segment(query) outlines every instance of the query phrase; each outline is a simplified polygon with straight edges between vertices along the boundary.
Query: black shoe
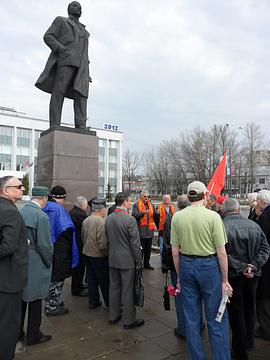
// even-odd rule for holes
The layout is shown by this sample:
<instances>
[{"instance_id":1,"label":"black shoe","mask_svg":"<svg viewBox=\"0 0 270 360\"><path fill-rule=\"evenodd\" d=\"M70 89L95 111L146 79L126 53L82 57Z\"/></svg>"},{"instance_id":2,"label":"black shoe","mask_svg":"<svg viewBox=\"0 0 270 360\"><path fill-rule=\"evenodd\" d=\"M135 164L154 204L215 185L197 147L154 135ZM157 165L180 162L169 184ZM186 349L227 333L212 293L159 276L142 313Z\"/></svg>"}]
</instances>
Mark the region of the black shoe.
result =
<instances>
[{"instance_id":1,"label":"black shoe","mask_svg":"<svg viewBox=\"0 0 270 360\"><path fill-rule=\"evenodd\" d=\"M88 295L88 291L85 289L83 290L79 293L72 293L73 296L83 297L87 297Z\"/></svg>"},{"instance_id":2,"label":"black shoe","mask_svg":"<svg viewBox=\"0 0 270 360\"><path fill-rule=\"evenodd\" d=\"M256 337L254 338L260 338L267 341L270 341L270 337L266 335L265 334L261 328L259 327L256 331L254 336Z\"/></svg>"},{"instance_id":3,"label":"black shoe","mask_svg":"<svg viewBox=\"0 0 270 360\"><path fill-rule=\"evenodd\" d=\"M130 329L138 327L144 325L145 321L143 319L139 319L137 320L133 323L128 325L123 325L123 328L126 329Z\"/></svg>"},{"instance_id":4,"label":"black shoe","mask_svg":"<svg viewBox=\"0 0 270 360\"><path fill-rule=\"evenodd\" d=\"M152 265L148 265L143 267L145 268L143 269L154 270L154 267L150 266Z\"/></svg>"},{"instance_id":5,"label":"black shoe","mask_svg":"<svg viewBox=\"0 0 270 360\"><path fill-rule=\"evenodd\" d=\"M62 306L58 307L57 307L53 310L45 310L45 315L50 317L51 316L55 316L64 315L69 313L69 309Z\"/></svg>"},{"instance_id":6,"label":"black shoe","mask_svg":"<svg viewBox=\"0 0 270 360\"><path fill-rule=\"evenodd\" d=\"M175 336L180 338L184 340L186 340L186 336L180 333L181 332L177 329L179 328L174 328L174 334Z\"/></svg>"},{"instance_id":7,"label":"black shoe","mask_svg":"<svg viewBox=\"0 0 270 360\"><path fill-rule=\"evenodd\" d=\"M95 304L89 304L89 308L92 309L94 309L102 305L102 304L103 303L99 302Z\"/></svg>"},{"instance_id":8,"label":"black shoe","mask_svg":"<svg viewBox=\"0 0 270 360\"><path fill-rule=\"evenodd\" d=\"M114 325L121 320L122 316L123 315L119 315L115 320L109 320L109 324Z\"/></svg>"},{"instance_id":9,"label":"black shoe","mask_svg":"<svg viewBox=\"0 0 270 360\"><path fill-rule=\"evenodd\" d=\"M35 345L37 344L41 344L49 341L53 338L52 337L51 335L47 335L41 334L39 338L40 339L38 339L34 341L26 341L26 345L29 346Z\"/></svg>"}]
</instances>

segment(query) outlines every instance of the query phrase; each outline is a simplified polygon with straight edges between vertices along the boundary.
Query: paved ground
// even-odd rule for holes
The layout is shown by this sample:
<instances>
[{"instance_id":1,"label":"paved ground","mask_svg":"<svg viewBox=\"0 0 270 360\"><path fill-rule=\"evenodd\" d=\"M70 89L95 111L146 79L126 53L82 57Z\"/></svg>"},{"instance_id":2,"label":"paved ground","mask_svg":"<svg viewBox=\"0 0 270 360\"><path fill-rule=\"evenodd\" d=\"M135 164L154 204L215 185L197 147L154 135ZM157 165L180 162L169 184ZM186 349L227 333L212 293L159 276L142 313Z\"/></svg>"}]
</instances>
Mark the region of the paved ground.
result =
<instances>
[{"instance_id":1,"label":"paved ground","mask_svg":"<svg viewBox=\"0 0 270 360\"><path fill-rule=\"evenodd\" d=\"M171 302L171 311L165 311L162 304L163 284L163 276L158 268L153 271L144 271L145 291L145 305L143 309L138 311L138 318L144 318L146 322L144 326L137 329L123 330L121 322L117 325L108 325L108 312L104 307L90 310L87 305L87 299L70 296L70 282L66 284L64 291L64 301L71 311L68 315L51 318L43 317L42 329L44 333L53 335L53 340L43 345L37 345L27 348L20 354L16 355L16 360L69 360L73 359L82 360L98 359L113 360L159 360L188 359L185 347L185 342L181 339L176 338L172 333L176 323L176 317L173 298ZM250 354L250 359L270 359L270 342L256 340L256 350ZM206 330L203 335L206 349L209 355L209 345ZM152 256L152 263L159 267L159 256Z\"/></svg>"}]
</instances>

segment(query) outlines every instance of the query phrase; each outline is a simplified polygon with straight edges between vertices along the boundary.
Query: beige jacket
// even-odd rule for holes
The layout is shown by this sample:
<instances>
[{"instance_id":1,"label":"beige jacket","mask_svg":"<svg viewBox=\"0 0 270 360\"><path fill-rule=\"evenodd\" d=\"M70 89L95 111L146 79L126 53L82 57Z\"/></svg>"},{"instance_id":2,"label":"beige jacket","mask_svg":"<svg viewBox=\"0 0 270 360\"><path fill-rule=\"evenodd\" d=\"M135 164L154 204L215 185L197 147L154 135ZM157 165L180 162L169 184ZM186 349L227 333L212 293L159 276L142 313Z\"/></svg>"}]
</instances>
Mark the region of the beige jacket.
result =
<instances>
[{"instance_id":1,"label":"beige jacket","mask_svg":"<svg viewBox=\"0 0 270 360\"><path fill-rule=\"evenodd\" d=\"M83 252L86 256L95 257L106 257L108 254L108 249L105 234L105 220L101 217L97 215L93 214L86 219L85 219L82 225L82 234L83 248Z\"/></svg>"}]
</instances>

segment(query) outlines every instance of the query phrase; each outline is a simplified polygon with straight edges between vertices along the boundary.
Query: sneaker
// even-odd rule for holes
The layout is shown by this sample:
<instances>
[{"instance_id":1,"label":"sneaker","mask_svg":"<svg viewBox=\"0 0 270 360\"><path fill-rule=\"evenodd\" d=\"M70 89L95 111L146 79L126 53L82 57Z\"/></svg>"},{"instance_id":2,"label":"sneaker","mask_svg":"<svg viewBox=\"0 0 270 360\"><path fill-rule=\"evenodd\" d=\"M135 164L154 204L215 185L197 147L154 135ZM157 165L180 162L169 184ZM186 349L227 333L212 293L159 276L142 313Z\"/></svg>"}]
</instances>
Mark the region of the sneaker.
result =
<instances>
[{"instance_id":1,"label":"sneaker","mask_svg":"<svg viewBox=\"0 0 270 360\"><path fill-rule=\"evenodd\" d=\"M69 309L62 306L58 307L54 308L56 309L46 309L45 311L45 315L48 316L55 316L64 315L69 313Z\"/></svg>"}]
</instances>

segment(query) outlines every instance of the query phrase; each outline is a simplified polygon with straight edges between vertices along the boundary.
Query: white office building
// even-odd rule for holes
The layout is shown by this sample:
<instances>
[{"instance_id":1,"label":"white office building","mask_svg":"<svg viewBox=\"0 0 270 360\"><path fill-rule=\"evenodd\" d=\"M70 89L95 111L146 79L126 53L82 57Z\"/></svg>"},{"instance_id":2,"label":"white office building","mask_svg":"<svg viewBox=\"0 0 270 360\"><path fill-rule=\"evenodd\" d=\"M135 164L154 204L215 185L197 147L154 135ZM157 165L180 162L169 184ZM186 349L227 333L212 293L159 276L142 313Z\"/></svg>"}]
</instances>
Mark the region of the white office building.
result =
<instances>
[{"instance_id":1,"label":"white office building","mask_svg":"<svg viewBox=\"0 0 270 360\"><path fill-rule=\"evenodd\" d=\"M12 175L22 179L25 174L29 174L30 190L35 183L35 175L37 160L38 140L41 133L49 128L49 124L48 120L32 118L8 108L0 108L0 177L8 175ZM123 133L119 131L91 128L91 130L94 130L99 138L99 164L98 197L105 197L108 185L110 183L112 195L122 190L122 151ZM73 126L70 124L62 124L65 126ZM106 125L106 128L113 127Z\"/></svg>"}]
</instances>

